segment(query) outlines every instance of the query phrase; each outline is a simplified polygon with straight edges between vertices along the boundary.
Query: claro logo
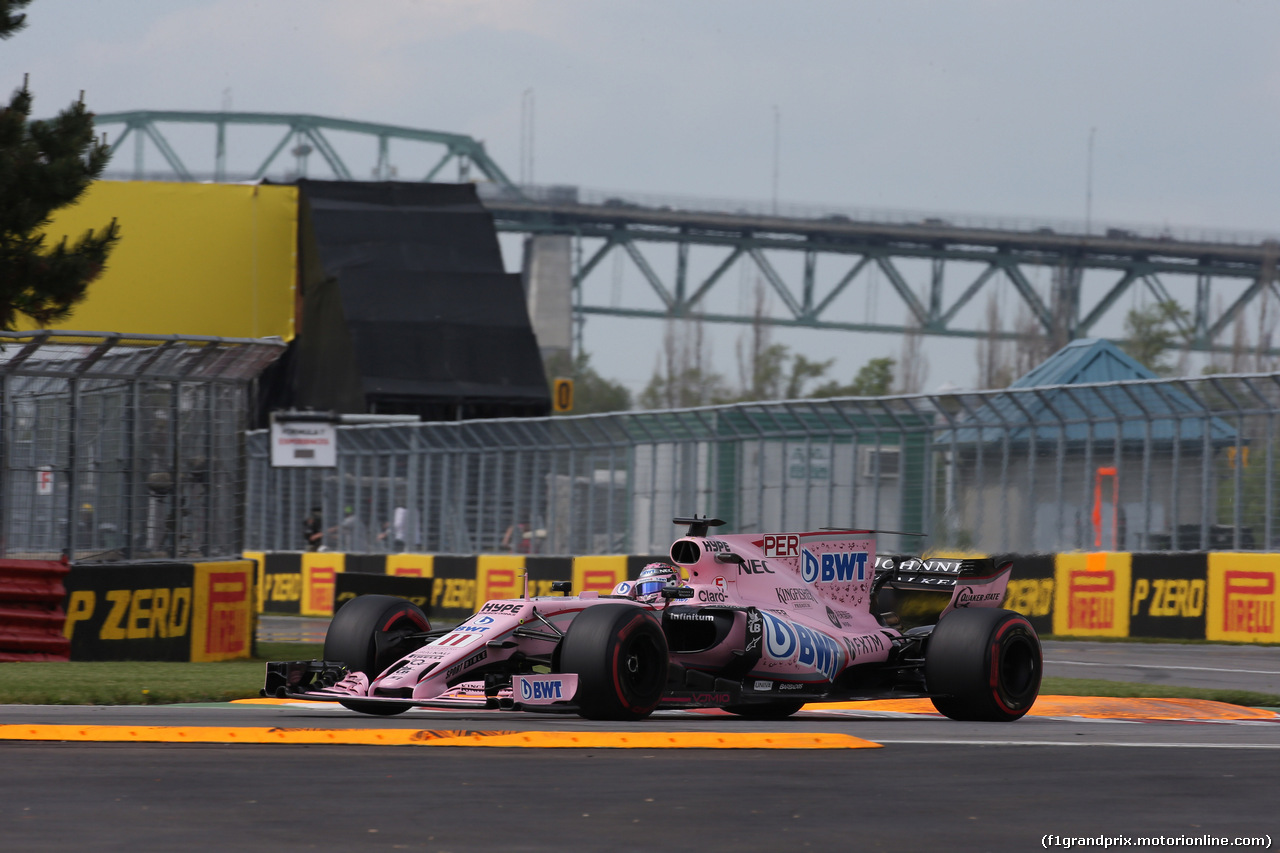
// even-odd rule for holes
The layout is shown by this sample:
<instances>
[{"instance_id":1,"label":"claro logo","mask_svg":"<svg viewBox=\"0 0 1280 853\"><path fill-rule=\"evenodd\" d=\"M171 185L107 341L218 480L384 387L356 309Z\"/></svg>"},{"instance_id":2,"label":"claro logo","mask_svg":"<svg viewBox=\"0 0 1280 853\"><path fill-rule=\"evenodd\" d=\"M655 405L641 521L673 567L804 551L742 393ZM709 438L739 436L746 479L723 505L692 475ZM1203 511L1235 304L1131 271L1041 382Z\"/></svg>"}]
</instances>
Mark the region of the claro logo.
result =
<instances>
[{"instance_id":1,"label":"claro logo","mask_svg":"<svg viewBox=\"0 0 1280 853\"><path fill-rule=\"evenodd\" d=\"M98 633L98 638L105 641L182 637L187 635L190 627L192 594L192 587L124 589L106 591L100 594L92 590L76 590L69 595L64 630L65 637L72 639L78 623L91 621L100 609L107 609Z\"/></svg>"},{"instance_id":2,"label":"claro logo","mask_svg":"<svg viewBox=\"0 0 1280 853\"><path fill-rule=\"evenodd\" d=\"M1276 631L1275 610L1276 575L1270 572L1236 571L1225 571L1224 584L1223 631L1251 634L1271 634Z\"/></svg>"}]
</instances>

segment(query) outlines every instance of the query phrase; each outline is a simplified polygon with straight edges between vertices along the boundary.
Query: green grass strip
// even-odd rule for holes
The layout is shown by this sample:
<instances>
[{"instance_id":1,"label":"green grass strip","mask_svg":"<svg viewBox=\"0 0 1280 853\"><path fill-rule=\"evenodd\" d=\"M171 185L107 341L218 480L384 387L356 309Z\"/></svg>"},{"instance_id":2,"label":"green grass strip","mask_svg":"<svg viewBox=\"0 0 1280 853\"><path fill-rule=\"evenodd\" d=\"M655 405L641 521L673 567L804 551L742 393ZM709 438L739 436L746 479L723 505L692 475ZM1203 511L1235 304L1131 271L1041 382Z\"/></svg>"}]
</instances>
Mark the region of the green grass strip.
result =
<instances>
[{"instance_id":1,"label":"green grass strip","mask_svg":"<svg viewBox=\"0 0 1280 853\"><path fill-rule=\"evenodd\" d=\"M1271 707L1280 706L1280 695L1232 689L1187 687L1089 679L1046 677L1042 682L1040 693L1046 695L1091 696L1125 698L1172 698L1209 700L1250 707Z\"/></svg>"},{"instance_id":2,"label":"green grass strip","mask_svg":"<svg viewBox=\"0 0 1280 853\"><path fill-rule=\"evenodd\" d=\"M0 704L95 705L140 705L197 702L219 702L256 697L264 681L264 660L308 660L321 655L317 644L259 644L260 659L209 663L129 661L92 662L30 662L0 663Z\"/></svg>"}]
</instances>

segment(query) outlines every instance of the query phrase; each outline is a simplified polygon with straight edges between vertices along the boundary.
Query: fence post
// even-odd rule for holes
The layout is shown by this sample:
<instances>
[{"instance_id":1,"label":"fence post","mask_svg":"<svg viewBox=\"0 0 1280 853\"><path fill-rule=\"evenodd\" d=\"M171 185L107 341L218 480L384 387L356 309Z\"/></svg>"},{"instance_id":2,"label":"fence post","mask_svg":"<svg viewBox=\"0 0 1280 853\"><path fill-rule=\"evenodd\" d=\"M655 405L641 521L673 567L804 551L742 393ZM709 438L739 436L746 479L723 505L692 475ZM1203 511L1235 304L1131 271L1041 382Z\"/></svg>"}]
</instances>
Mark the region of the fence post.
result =
<instances>
[{"instance_id":1,"label":"fence post","mask_svg":"<svg viewBox=\"0 0 1280 853\"><path fill-rule=\"evenodd\" d=\"M79 478L77 470L77 450L79 435L79 380L74 376L68 379L69 391L69 427L67 457L68 496L66 552L68 560L72 561L76 559L78 522L79 518Z\"/></svg>"}]
</instances>

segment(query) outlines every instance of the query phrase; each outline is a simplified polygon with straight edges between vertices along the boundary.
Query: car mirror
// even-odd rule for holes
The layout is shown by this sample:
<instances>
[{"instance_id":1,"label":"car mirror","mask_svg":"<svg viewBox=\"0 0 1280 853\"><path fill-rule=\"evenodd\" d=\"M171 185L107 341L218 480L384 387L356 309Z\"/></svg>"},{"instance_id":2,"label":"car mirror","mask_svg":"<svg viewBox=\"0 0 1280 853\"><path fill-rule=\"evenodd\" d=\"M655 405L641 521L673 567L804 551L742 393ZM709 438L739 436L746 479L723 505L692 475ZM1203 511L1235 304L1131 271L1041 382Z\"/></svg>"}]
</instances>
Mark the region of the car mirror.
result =
<instances>
[{"instance_id":1,"label":"car mirror","mask_svg":"<svg viewBox=\"0 0 1280 853\"><path fill-rule=\"evenodd\" d=\"M567 596L571 591L572 587L572 581L564 580L559 581L553 581L551 584L551 591L560 593Z\"/></svg>"},{"instance_id":2,"label":"car mirror","mask_svg":"<svg viewBox=\"0 0 1280 853\"><path fill-rule=\"evenodd\" d=\"M734 563L740 565L744 563L744 558L736 553L719 553L715 555L715 561L722 563Z\"/></svg>"},{"instance_id":3,"label":"car mirror","mask_svg":"<svg viewBox=\"0 0 1280 853\"><path fill-rule=\"evenodd\" d=\"M694 591L691 587L677 586L669 586L663 588L660 593L663 598L668 600L679 599L688 599L694 597Z\"/></svg>"}]
</instances>

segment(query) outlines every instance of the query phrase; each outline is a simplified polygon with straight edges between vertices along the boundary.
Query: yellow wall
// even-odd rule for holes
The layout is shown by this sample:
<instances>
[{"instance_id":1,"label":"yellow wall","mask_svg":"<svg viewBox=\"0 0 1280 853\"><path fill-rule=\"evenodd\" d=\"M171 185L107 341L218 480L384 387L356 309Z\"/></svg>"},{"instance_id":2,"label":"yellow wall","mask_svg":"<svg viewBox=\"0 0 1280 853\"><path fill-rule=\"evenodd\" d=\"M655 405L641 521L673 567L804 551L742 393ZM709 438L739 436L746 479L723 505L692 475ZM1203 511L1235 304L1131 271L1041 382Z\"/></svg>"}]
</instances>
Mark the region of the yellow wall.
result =
<instances>
[{"instance_id":1,"label":"yellow wall","mask_svg":"<svg viewBox=\"0 0 1280 853\"><path fill-rule=\"evenodd\" d=\"M1129 632L1129 605L1131 585L1131 554L1124 552L1058 553L1055 563L1055 599L1053 611L1053 633L1085 637L1095 636L1126 637Z\"/></svg>"},{"instance_id":2,"label":"yellow wall","mask_svg":"<svg viewBox=\"0 0 1280 853\"><path fill-rule=\"evenodd\" d=\"M64 234L74 241L90 229L104 228L114 216L120 225L121 239L110 255L104 274L89 287L88 296L67 320L53 327L67 330L244 337L276 336L292 340L296 279L297 187L285 186L99 181L92 185L77 205L57 212L46 232L46 245L56 245Z\"/></svg>"},{"instance_id":3,"label":"yellow wall","mask_svg":"<svg viewBox=\"0 0 1280 853\"><path fill-rule=\"evenodd\" d=\"M1208 611L1206 625L1206 638L1211 641L1280 643L1280 628L1277 624L1276 612L1280 607L1280 561L1275 554L1237 553L1210 553L1208 557Z\"/></svg>"}]
</instances>

